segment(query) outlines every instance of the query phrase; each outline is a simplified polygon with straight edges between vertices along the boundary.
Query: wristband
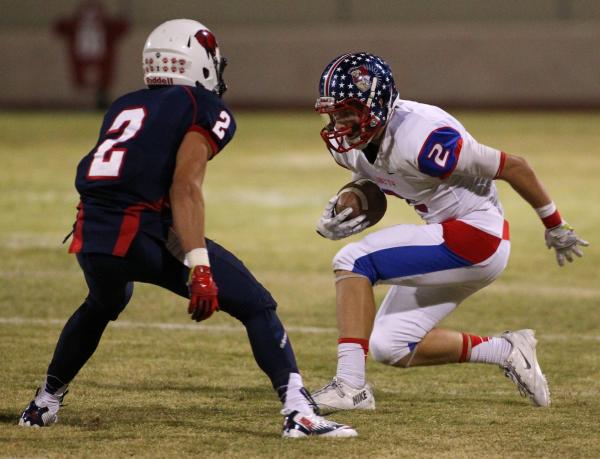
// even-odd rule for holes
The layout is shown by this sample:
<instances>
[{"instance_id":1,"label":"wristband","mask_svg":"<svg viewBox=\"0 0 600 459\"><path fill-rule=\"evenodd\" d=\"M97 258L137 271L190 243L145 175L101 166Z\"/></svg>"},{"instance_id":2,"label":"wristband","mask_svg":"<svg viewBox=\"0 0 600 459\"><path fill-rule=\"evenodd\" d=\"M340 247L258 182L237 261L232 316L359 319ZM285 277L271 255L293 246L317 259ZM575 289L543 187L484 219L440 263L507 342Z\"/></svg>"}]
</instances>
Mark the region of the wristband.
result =
<instances>
[{"instance_id":1,"label":"wristband","mask_svg":"<svg viewBox=\"0 0 600 459\"><path fill-rule=\"evenodd\" d=\"M185 254L185 265L191 268L199 265L206 266L210 266L209 258L208 256L208 252L206 248L195 248Z\"/></svg>"},{"instance_id":2,"label":"wristband","mask_svg":"<svg viewBox=\"0 0 600 459\"><path fill-rule=\"evenodd\" d=\"M556 227L562 224L562 219L554 203L555 202L551 202L544 206L535 209L536 212L541 219L545 227L549 229Z\"/></svg>"}]
</instances>

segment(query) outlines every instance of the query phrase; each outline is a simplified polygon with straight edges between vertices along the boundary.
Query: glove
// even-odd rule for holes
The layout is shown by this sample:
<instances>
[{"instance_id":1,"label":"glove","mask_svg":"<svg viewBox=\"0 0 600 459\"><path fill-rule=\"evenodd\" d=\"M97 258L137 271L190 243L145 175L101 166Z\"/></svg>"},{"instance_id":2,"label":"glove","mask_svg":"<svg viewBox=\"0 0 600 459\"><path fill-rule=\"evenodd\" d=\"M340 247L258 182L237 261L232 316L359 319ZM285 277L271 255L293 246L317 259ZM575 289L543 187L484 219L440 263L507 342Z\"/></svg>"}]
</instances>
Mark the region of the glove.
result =
<instances>
[{"instance_id":1,"label":"glove","mask_svg":"<svg viewBox=\"0 0 600 459\"><path fill-rule=\"evenodd\" d=\"M554 248L556 252L556 258L558 265L562 267L565 262L565 258L569 262L573 262L573 254L579 257L583 257L583 253L579 246L589 246L588 242L580 238L569 224L563 221L564 222L560 225L550 229L546 229L545 234L545 242L548 249Z\"/></svg>"},{"instance_id":2,"label":"glove","mask_svg":"<svg viewBox=\"0 0 600 459\"><path fill-rule=\"evenodd\" d=\"M345 220L352 212L352 208L347 208L338 214L334 216L334 208L338 198L337 194L329 200L317 225L317 233L326 238L333 240L338 240L360 232L369 226L366 220L366 215L361 215L345 222Z\"/></svg>"},{"instance_id":3,"label":"glove","mask_svg":"<svg viewBox=\"0 0 600 459\"><path fill-rule=\"evenodd\" d=\"M190 270L188 285L190 296L190 300L188 308L188 312L193 320L199 322L209 318L214 312L218 310L218 298L217 300L218 289L213 279L209 266L197 265Z\"/></svg>"}]
</instances>

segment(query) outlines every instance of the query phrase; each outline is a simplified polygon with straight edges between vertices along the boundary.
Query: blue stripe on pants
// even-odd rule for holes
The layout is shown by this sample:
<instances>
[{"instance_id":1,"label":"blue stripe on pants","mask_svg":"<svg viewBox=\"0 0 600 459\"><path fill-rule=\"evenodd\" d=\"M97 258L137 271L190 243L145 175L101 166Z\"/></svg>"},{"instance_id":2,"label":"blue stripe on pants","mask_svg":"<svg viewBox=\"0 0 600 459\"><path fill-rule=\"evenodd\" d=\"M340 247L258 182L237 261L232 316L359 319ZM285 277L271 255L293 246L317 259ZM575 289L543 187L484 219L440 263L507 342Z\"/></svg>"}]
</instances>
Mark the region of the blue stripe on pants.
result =
<instances>
[{"instance_id":1,"label":"blue stripe on pants","mask_svg":"<svg viewBox=\"0 0 600 459\"><path fill-rule=\"evenodd\" d=\"M395 247L376 251L358 258L355 262L352 271L363 275L369 278L373 285L376 281L428 273L463 267L472 266L472 263L456 255L447 248L445 244L440 245Z\"/></svg>"}]
</instances>

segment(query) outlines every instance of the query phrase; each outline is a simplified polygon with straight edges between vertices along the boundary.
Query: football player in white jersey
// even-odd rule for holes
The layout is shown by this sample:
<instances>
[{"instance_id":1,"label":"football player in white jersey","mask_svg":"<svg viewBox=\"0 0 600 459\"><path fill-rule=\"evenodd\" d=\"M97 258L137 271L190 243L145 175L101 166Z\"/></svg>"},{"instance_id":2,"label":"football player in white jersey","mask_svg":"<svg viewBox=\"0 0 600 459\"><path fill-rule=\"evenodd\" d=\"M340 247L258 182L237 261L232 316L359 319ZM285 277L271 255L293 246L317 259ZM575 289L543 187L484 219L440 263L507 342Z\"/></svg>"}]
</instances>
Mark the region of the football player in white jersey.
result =
<instances>
[{"instance_id":1,"label":"football player in white jersey","mask_svg":"<svg viewBox=\"0 0 600 459\"><path fill-rule=\"evenodd\" d=\"M365 361L368 349L376 361L402 368L462 362L497 363L534 406L547 406L551 403L548 385L536 358L536 341L533 330L507 331L500 336L482 336L438 328L436 324L455 309L462 301L497 278L505 268L510 253L509 231L493 180L504 180L535 209L545 227L545 240L548 247L554 249L559 266L582 254L581 247L588 245L560 215L555 205L532 169L524 159L481 144L470 135L459 121L438 107L400 99L388 64L377 56L364 52L342 54L329 63L322 74L316 111L329 117L329 123L320 133L335 161L352 172L353 179L366 178L376 182L385 193L405 199L425 221L424 225L397 225L373 232L357 242L349 243L335 255L333 263L336 279L336 298L339 333L337 374L331 382L313 395L322 413L343 409L375 409L373 391L365 379ZM335 196L327 205L317 226L318 234L336 240L361 232L367 225L363 216L347 219L351 208L334 215ZM376 284L392 285L377 313L372 288Z\"/></svg>"}]
</instances>

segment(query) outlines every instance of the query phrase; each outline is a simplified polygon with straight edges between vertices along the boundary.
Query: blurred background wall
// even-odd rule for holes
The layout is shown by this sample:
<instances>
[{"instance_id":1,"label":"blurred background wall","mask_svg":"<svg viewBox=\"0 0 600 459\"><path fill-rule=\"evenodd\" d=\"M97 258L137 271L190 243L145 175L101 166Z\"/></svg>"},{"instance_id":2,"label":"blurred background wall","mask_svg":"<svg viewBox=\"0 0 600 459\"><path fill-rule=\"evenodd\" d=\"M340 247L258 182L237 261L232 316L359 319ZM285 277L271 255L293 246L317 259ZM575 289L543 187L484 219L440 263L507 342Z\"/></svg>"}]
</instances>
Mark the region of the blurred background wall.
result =
<instances>
[{"instance_id":1,"label":"blurred background wall","mask_svg":"<svg viewBox=\"0 0 600 459\"><path fill-rule=\"evenodd\" d=\"M230 88L226 98L231 105L242 107L312 107L317 91L317 82L322 69L334 56L350 50L365 50L379 54L391 63L402 97L431 103L464 107L584 107L600 107L600 0L232 0L209 1L179 0L98 0L111 18L126 18L130 24L128 31L116 44L114 81L107 94L108 99L142 86L141 53L145 38L154 27L164 20L185 17L201 21L216 34L223 53L230 61L225 76ZM0 107L93 107L96 102L93 88L77 89L72 85L66 41L52 29L58 20L72 17L82 0L0 0L0 40L3 52L1 63Z\"/></svg>"}]
</instances>

